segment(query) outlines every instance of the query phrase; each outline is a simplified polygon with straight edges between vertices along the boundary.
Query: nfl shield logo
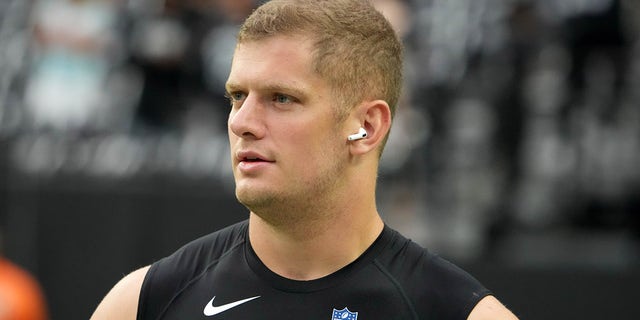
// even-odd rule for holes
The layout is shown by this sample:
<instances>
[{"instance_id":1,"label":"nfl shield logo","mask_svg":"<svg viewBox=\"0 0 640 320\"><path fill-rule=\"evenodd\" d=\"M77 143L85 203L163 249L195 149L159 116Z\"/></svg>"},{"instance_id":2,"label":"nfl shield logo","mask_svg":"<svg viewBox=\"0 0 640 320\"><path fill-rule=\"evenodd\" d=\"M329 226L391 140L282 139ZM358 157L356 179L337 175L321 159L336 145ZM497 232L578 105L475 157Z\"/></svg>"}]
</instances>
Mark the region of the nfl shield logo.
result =
<instances>
[{"instance_id":1,"label":"nfl shield logo","mask_svg":"<svg viewBox=\"0 0 640 320\"><path fill-rule=\"evenodd\" d=\"M358 312L352 312L348 310L349 309L345 307L344 309L340 310L333 309L333 313L332 320L357 320L357 318Z\"/></svg>"}]
</instances>

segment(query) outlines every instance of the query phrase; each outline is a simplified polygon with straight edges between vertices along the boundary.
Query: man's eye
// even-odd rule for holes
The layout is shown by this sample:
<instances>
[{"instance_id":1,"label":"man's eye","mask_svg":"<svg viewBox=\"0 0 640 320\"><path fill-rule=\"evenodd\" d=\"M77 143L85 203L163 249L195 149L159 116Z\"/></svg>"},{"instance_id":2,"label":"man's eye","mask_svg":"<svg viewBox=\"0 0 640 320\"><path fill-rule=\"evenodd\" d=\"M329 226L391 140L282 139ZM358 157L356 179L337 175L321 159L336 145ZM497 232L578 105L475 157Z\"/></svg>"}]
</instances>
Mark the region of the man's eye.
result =
<instances>
[{"instance_id":1,"label":"man's eye","mask_svg":"<svg viewBox=\"0 0 640 320\"><path fill-rule=\"evenodd\" d=\"M233 107L234 103L238 102L243 100L245 96L242 92L234 92L232 93L226 93L225 96Z\"/></svg>"},{"instance_id":2,"label":"man's eye","mask_svg":"<svg viewBox=\"0 0 640 320\"><path fill-rule=\"evenodd\" d=\"M244 94L239 92L235 92L237 93L232 93L231 96L231 100L238 101L238 100L242 100L244 98Z\"/></svg>"},{"instance_id":3,"label":"man's eye","mask_svg":"<svg viewBox=\"0 0 640 320\"><path fill-rule=\"evenodd\" d=\"M292 101L291 97L290 97L286 95L280 94L276 94L274 97L274 101L278 103L288 103Z\"/></svg>"}]
</instances>

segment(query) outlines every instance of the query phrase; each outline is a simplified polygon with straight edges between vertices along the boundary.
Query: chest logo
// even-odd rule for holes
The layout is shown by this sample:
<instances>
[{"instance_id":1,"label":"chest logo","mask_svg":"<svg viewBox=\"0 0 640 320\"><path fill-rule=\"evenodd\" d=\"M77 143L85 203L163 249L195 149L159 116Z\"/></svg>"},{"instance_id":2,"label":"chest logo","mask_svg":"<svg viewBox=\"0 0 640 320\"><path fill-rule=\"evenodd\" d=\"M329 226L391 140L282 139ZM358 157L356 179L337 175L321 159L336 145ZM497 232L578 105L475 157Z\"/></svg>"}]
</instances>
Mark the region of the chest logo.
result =
<instances>
[{"instance_id":1,"label":"chest logo","mask_svg":"<svg viewBox=\"0 0 640 320\"><path fill-rule=\"evenodd\" d=\"M213 316L226 311L240 305L255 299L259 298L261 296L257 296L237 301L218 306L214 306L213 304L215 297L215 295L205 306L204 311L204 315L207 316Z\"/></svg>"},{"instance_id":2,"label":"chest logo","mask_svg":"<svg viewBox=\"0 0 640 320\"><path fill-rule=\"evenodd\" d=\"M357 320L358 312L352 312L348 310L349 309L345 307L344 309L340 310L338 310L334 308L333 311L332 320Z\"/></svg>"}]
</instances>

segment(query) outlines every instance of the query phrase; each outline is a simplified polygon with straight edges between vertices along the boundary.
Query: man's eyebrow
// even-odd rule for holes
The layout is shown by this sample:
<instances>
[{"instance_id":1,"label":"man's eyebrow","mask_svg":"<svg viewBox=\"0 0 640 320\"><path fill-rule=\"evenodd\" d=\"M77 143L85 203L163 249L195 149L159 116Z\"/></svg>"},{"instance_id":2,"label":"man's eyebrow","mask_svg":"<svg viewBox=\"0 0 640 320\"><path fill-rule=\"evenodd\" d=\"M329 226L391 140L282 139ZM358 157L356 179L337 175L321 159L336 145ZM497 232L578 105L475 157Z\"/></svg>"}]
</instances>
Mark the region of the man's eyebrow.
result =
<instances>
[{"instance_id":1,"label":"man's eyebrow","mask_svg":"<svg viewBox=\"0 0 640 320\"><path fill-rule=\"evenodd\" d=\"M308 96L304 89L294 84L276 83L271 83L258 86L259 91L276 92L293 95L299 98L302 98ZM226 92L229 93L236 91L245 91L242 86L235 83L228 82L225 86Z\"/></svg>"},{"instance_id":2,"label":"man's eyebrow","mask_svg":"<svg viewBox=\"0 0 640 320\"><path fill-rule=\"evenodd\" d=\"M299 98L305 97L306 95L305 90L304 90L298 86L294 85L290 85L277 83L272 83L274 84L268 84L262 87L263 90L272 92L276 92L294 95L295 96Z\"/></svg>"},{"instance_id":3,"label":"man's eyebrow","mask_svg":"<svg viewBox=\"0 0 640 320\"><path fill-rule=\"evenodd\" d=\"M238 91L240 90L240 86L236 84L227 82L225 85L225 89L226 93L230 93L234 91Z\"/></svg>"}]
</instances>

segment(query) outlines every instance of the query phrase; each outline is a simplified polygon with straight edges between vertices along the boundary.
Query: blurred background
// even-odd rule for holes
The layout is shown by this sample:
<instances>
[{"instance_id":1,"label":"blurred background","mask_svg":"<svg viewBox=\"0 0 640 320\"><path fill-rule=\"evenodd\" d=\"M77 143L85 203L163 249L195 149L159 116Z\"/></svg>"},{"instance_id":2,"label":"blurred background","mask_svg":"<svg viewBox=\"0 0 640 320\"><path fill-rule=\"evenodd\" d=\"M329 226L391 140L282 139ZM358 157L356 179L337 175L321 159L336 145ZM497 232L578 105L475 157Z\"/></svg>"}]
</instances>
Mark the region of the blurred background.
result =
<instances>
[{"instance_id":1,"label":"blurred background","mask_svg":"<svg viewBox=\"0 0 640 320\"><path fill-rule=\"evenodd\" d=\"M374 0L375 4L390 19L406 45L406 87L381 167L377 204L386 222L419 243L468 269L522 319L639 319L637 288L640 276L640 1L624 0ZM169 254L188 241L248 216L246 210L234 200L226 131L227 105L223 93L238 26L259 2L254 0L0 0L0 256L28 272L41 286L49 319L86 319L113 284L125 274Z\"/></svg>"}]
</instances>

